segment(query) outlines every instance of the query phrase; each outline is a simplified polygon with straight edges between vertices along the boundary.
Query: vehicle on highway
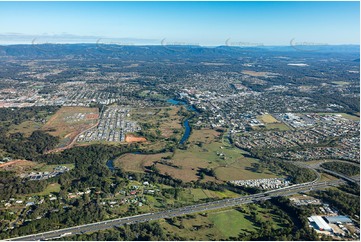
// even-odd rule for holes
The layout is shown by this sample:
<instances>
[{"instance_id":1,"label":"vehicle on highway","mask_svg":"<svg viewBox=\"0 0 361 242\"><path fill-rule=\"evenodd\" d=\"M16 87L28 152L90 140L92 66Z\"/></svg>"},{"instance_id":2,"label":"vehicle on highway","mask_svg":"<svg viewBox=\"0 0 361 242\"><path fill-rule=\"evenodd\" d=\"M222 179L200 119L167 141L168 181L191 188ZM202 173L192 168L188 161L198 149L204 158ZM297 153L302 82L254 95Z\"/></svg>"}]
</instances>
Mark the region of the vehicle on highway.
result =
<instances>
[{"instance_id":1,"label":"vehicle on highway","mask_svg":"<svg viewBox=\"0 0 361 242\"><path fill-rule=\"evenodd\" d=\"M60 237L62 237L67 236L72 234L72 232L67 232L60 235Z\"/></svg>"}]
</instances>

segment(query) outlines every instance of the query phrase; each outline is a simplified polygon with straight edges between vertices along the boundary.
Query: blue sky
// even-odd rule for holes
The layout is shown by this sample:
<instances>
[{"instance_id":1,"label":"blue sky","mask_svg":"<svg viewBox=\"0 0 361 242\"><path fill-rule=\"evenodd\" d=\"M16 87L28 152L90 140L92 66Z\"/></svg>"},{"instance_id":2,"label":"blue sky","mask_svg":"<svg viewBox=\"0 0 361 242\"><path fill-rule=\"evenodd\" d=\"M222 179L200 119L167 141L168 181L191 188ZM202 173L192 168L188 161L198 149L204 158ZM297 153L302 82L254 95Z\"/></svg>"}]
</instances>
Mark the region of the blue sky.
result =
<instances>
[{"instance_id":1,"label":"blue sky","mask_svg":"<svg viewBox=\"0 0 361 242\"><path fill-rule=\"evenodd\" d=\"M176 44L224 45L227 40L231 43L243 43L269 45L289 45L291 39L300 42L327 44L358 44L360 32L359 20L360 16L360 2L0 2L0 43L9 43L22 41L26 43L33 41L36 36L36 42L91 42L98 41L106 43L111 42L123 44L160 44L162 40L166 43Z\"/></svg>"}]
</instances>

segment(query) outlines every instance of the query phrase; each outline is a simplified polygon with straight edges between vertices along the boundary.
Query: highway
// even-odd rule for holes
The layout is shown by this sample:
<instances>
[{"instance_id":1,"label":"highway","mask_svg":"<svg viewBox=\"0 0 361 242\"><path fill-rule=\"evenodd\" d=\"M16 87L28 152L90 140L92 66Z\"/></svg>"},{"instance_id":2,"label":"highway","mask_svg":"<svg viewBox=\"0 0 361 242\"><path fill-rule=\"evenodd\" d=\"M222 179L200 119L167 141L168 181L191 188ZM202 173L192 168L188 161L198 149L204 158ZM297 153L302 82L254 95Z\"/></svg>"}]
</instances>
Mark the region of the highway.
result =
<instances>
[{"instance_id":1,"label":"highway","mask_svg":"<svg viewBox=\"0 0 361 242\"><path fill-rule=\"evenodd\" d=\"M21 241L44 240L49 240L61 237L108 229L114 227L123 225L162 219L163 218L169 218L194 213L204 212L212 210L236 206L243 204L252 203L257 201L266 200L278 196L288 196L296 193L322 189L331 186L338 185L345 182L341 180L332 180L334 181L320 182L311 182L300 184L256 194L234 198L221 200L200 204L193 205L152 213L150 213L104 221L88 224L41 233L9 239L7 241Z\"/></svg>"}]
</instances>

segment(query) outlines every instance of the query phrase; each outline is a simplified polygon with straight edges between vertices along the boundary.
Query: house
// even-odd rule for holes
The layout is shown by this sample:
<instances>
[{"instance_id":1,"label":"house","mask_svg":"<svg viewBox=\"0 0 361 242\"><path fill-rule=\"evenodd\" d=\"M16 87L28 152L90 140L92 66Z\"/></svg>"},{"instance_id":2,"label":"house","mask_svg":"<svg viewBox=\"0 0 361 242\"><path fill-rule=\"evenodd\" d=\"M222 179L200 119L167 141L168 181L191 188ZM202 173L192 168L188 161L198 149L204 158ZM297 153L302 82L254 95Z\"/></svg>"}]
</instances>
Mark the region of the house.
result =
<instances>
[{"instance_id":1,"label":"house","mask_svg":"<svg viewBox=\"0 0 361 242\"><path fill-rule=\"evenodd\" d=\"M26 205L26 207L31 206L36 204L33 202L27 202Z\"/></svg>"}]
</instances>

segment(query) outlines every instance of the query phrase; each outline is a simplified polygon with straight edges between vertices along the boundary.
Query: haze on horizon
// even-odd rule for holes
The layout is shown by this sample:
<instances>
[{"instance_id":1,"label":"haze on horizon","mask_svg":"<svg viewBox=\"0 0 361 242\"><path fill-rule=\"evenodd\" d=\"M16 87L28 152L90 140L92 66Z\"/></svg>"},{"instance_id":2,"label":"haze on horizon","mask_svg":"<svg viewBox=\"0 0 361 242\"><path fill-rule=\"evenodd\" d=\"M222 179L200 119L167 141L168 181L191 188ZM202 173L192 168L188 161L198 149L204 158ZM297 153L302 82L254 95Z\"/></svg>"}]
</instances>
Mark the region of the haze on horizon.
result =
<instances>
[{"instance_id":1,"label":"haze on horizon","mask_svg":"<svg viewBox=\"0 0 361 242\"><path fill-rule=\"evenodd\" d=\"M360 28L359 20L360 16L360 2L355 2L0 2L0 21L5 24L0 25L0 44L65 43L107 43L143 45L151 45L170 44L215 46L222 45L228 42L253 45L289 45L292 39L298 42L323 45L346 44L359 44Z\"/></svg>"}]
</instances>

